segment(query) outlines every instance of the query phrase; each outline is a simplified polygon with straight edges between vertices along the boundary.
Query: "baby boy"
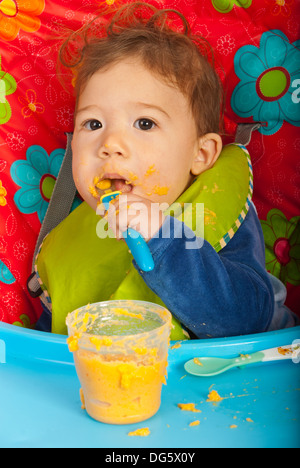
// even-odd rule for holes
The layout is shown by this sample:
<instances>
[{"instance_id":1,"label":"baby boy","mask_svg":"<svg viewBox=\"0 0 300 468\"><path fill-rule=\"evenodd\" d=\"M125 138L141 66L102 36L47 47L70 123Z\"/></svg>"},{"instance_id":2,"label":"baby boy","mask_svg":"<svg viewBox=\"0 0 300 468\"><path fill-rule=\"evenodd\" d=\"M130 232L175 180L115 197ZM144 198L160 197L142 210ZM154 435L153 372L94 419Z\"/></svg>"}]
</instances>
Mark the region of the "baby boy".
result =
<instances>
[{"instance_id":1,"label":"baby boy","mask_svg":"<svg viewBox=\"0 0 300 468\"><path fill-rule=\"evenodd\" d=\"M164 304L182 326L183 332L199 338L229 336L261 332L294 324L294 318L278 298L284 287L265 271L264 241L258 218L248 194L249 179L245 178L246 196L240 191L239 180L249 167L244 151L236 146L222 150L221 125L222 87L209 57L210 49L204 41L191 35L187 21L181 14L138 3L128 5L115 12L108 21L93 22L70 37L61 50L61 58L65 62L75 41L84 43L74 59L76 102L74 134L72 144L74 181L84 203L47 237L37 261L37 268L43 288L47 289L52 317L52 332L64 333L64 317L72 310L87 303L113 299L141 299ZM108 190L119 191L123 194L112 202L104 218L116 238L99 239L88 256L89 241L86 236L89 219L101 211L100 198ZM211 229L197 244L197 234L177 216L170 216L166 208L176 203L204 204L204 219ZM145 238L154 261L154 270L146 272L139 269L122 240L123 232L132 227ZM49 258L59 243L63 244L60 270L64 297L56 291L54 267ZM77 226L69 241L65 242L63 233L74 218ZM187 248L187 240L193 241L197 248ZM209 186L206 177L213 177L213 185ZM220 224L218 212L224 217ZM220 243L218 236L228 241ZM180 18L183 28L177 25ZM93 223L92 235L96 237ZM235 223L236 229L229 229Z\"/></svg>"}]
</instances>

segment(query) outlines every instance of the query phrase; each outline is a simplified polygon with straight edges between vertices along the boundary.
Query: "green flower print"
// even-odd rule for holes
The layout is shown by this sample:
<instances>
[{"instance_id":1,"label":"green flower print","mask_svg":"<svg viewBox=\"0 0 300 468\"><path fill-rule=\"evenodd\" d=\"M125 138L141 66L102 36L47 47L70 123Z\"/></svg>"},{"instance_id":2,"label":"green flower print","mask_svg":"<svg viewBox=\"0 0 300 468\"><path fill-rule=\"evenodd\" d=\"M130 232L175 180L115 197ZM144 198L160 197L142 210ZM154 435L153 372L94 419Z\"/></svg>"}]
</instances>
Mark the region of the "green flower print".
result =
<instances>
[{"instance_id":1,"label":"green flower print","mask_svg":"<svg viewBox=\"0 0 300 468\"><path fill-rule=\"evenodd\" d=\"M7 123L10 119L12 114L11 107L6 98L6 96L12 94L16 91L17 85L15 79L8 73L1 70L1 55L0 58L0 125Z\"/></svg>"},{"instance_id":2,"label":"green flower print","mask_svg":"<svg viewBox=\"0 0 300 468\"><path fill-rule=\"evenodd\" d=\"M25 314L21 314L19 318L19 321L16 321L12 324L15 326L26 328L34 328L34 325L31 325L30 318Z\"/></svg>"},{"instance_id":3,"label":"green flower print","mask_svg":"<svg viewBox=\"0 0 300 468\"><path fill-rule=\"evenodd\" d=\"M272 274L281 280L285 284L288 282L293 285L300 285L300 216L295 217L288 221L284 214L279 209L272 209L268 214L266 221L261 221L266 247L266 266L268 270Z\"/></svg>"},{"instance_id":4,"label":"green flower print","mask_svg":"<svg viewBox=\"0 0 300 468\"><path fill-rule=\"evenodd\" d=\"M238 6L239 7L245 8L245 9L250 7L252 3L252 0L212 0L213 7L219 12L222 13L228 13L233 10L234 5Z\"/></svg>"}]
</instances>

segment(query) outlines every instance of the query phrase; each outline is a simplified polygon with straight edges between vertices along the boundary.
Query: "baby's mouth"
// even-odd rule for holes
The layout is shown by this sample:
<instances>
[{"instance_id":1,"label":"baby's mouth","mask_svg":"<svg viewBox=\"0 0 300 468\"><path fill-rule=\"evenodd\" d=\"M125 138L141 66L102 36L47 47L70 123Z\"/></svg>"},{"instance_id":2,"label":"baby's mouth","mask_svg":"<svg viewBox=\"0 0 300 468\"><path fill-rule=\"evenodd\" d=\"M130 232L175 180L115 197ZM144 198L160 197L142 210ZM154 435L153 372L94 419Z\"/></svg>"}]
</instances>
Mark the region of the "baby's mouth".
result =
<instances>
[{"instance_id":1,"label":"baby's mouth","mask_svg":"<svg viewBox=\"0 0 300 468\"><path fill-rule=\"evenodd\" d=\"M132 183L128 180L118 174L105 174L102 178L98 177L94 178L93 184L90 188L90 192L95 198L100 198L103 194L116 191L119 191L123 193L130 193L133 189Z\"/></svg>"},{"instance_id":2,"label":"baby's mouth","mask_svg":"<svg viewBox=\"0 0 300 468\"><path fill-rule=\"evenodd\" d=\"M133 189L133 185L129 183L129 181L124 180L126 179L119 179L115 178L117 179L111 179L112 185L112 190L115 191L119 191L123 193L130 193Z\"/></svg>"}]
</instances>

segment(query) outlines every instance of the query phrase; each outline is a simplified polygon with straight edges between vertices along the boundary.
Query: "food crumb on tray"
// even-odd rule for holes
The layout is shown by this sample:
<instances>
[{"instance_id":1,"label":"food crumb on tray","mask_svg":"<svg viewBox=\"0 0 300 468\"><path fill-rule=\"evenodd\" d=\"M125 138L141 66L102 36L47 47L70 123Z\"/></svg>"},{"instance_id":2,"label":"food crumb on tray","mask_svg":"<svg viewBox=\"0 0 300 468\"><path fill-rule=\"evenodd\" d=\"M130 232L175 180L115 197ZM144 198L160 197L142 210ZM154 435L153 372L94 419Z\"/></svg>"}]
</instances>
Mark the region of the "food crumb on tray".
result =
<instances>
[{"instance_id":1,"label":"food crumb on tray","mask_svg":"<svg viewBox=\"0 0 300 468\"><path fill-rule=\"evenodd\" d=\"M210 402L218 402L223 400L224 398L221 397L216 390L211 390L209 393L207 401Z\"/></svg>"},{"instance_id":2,"label":"food crumb on tray","mask_svg":"<svg viewBox=\"0 0 300 468\"><path fill-rule=\"evenodd\" d=\"M178 404L177 406L183 411L200 412L201 414L201 410L196 409L194 403L184 403L182 404Z\"/></svg>"},{"instance_id":3,"label":"food crumb on tray","mask_svg":"<svg viewBox=\"0 0 300 468\"><path fill-rule=\"evenodd\" d=\"M144 436L142 437L150 435L150 431L149 428L140 428L142 429L138 429L135 431L130 432L129 431L128 436Z\"/></svg>"},{"instance_id":4,"label":"food crumb on tray","mask_svg":"<svg viewBox=\"0 0 300 468\"><path fill-rule=\"evenodd\" d=\"M200 421L198 420L196 420L192 422L188 425L190 426L191 426L191 427L200 425Z\"/></svg>"}]
</instances>

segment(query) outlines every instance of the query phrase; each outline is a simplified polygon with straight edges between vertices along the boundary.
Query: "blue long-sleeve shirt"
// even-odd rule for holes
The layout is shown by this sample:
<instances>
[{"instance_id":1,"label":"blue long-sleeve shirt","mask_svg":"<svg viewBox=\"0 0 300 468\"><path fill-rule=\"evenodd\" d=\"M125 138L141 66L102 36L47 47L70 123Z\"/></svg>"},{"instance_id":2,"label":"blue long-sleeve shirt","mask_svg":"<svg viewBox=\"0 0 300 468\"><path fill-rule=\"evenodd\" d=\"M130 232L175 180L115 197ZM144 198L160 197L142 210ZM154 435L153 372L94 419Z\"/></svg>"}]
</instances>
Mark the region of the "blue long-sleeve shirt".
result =
<instances>
[{"instance_id":1,"label":"blue long-sleeve shirt","mask_svg":"<svg viewBox=\"0 0 300 468\"><path fill-rule=\"evenodd\" d=\"M166 219L169 235L165 239L162 234L165 224L159 233L148 242L155 264L154 270L150 272L138 271L148 286L157 294L172 313L193 335L199 338L232 336L256 333L293 326L297 324L296 319L284 305L286 290L281 282L267 273L265 266L264 240L260 224L254 207L252 204L246 218L227 246L217 253L207 241L196 238L193 232L183 223L172 217ZM51 313L45 309L37 324L35 329L51 332ZM195 248L197 243L202 248ZM194 247L187 249L187 245ZM134 261L135 268L139 269Z\"/></svg>"},{"instance_id":2,"label":"blue long-sleeve shirt","mask_svg":"<svg viewBox=\"0 0 300 468\"><path fill-rule=\"evenodd\" d=\"M148 242L156 266L152 272L139 271L147 285L159 296L168 308L179 321L198 338L233 336L263 332L270 328L276 306L274 299L274 292L271 279L265 268L265 254L263 233L254 207L252 204L244 221L230 242L218 254L207 241L202 241L203 247L196 249L186 249L186 242L196 242L195 235L191 232L187 232L188 228L181 222L170 216L165 222L170 223L170 237L166 239L159 234Z\"/></svg>"}]
</instances>

